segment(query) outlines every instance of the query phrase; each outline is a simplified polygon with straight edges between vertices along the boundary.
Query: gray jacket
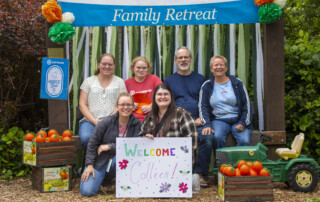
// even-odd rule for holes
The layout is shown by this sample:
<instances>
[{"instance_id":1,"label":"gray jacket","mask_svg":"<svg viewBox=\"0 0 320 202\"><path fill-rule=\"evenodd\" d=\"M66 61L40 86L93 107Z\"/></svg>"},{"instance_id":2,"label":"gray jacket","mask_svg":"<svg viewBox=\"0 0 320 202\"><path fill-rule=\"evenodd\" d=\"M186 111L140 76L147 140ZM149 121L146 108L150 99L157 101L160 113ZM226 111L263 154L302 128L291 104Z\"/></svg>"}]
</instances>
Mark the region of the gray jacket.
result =
<instances>
[{"instance_id":1,"label":"gray jacket","mask_svg":"<svg viewBox=\"0 0 320 202\"><path fill-rule=\"evenodd\" d=\"M118 121L119 113L117 112L116 114L107 117L97 124L91 136L87 147L86 156L86 166L90 165L94 165L94 169L100 170L103 165L111 158L115 155L116 151L116 139L119 135L119 126ZM136 137L140 131L141 124L139 120L132 115L131 115L128 123L126 137ZM108 152L104 151L98 157L97 151L98 147L103 144L108 144L112 147Z\"/></svg>"}]
</instances>

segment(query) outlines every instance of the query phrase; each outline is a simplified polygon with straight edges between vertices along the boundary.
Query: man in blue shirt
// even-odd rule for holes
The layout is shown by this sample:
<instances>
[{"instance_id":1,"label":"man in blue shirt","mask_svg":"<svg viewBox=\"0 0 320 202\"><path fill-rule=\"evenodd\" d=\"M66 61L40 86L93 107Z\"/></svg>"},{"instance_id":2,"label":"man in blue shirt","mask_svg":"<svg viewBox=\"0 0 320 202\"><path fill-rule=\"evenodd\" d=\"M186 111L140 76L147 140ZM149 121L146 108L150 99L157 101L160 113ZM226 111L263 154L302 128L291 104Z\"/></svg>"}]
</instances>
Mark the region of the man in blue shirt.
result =
<instances>
[{"instance_id":1,"label":"man in blue shirt","mask_svg":"<svg viewBox=\"0 0 320 202\"><path fill-rule=\"evenodd\" d=\"M202 123L199 117L199 93L202 85L205 81L205 77L195 72L191 71L190 67L192 60L191 51L185 47L181 47L176 50L175 55L175 63L177 64L178 68L177 72L167 77L164 81L164 83L168 84L172 90L176 105L185 109L192 114L198 129L198 133L201 134L202 130ZM196 166L195 172L200 173L200 184L204 187L209 187L206 179L206 175L208 175L208 171L203 171Z\"/></svg>"}]
</instances>

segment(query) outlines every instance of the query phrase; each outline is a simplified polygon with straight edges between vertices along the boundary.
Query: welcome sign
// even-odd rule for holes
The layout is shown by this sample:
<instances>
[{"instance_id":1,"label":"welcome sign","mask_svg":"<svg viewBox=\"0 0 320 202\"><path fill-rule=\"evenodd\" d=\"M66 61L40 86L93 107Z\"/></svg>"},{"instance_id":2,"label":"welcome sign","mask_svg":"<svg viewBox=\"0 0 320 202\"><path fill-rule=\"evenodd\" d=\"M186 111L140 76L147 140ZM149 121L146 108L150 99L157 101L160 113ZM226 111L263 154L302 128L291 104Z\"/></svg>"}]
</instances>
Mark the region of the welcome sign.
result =
<instances>
[{"instance_id":1,"label":"welcome sign","mask_svg":"<svg viewBox=\"0 0 320 202\"><path fill-rule=\"evenodd\" d=\"M154 140L146 138L117 138L116 145L116 197L136 197L140 198L145 197L161 198L172 197L192 197L192 138L154 138Z\"/></svg>"},{"instance_id":2,"label":"welcome sign","mask_svg":"<svg viewBox=\"0 0 320 202\"><path fill-rule=\"evenodd\" d=\"M67 59L47 58L43 58L42 60L42 64L41 85L40 98L45 99L61 99L66 100L67 98L68 81L69 69L69 60Z\"/></svg>"},{"instance_id":3,"label":"welcome sign","mask_svg":"<svg viewBox=\"0 0 320 202\"><path fill-rule=\"evenodd\" d=\"M187 25L210 24L227 24L250 23L259 23L258 11L259 7L255 5L253 0L167 0L124 0L120 1L108 0L58 0L63 12L70 12L74 14L75 18L73 26L77 27L88 26L138 26L171 25Z\"/></svg>"}]
</instances>

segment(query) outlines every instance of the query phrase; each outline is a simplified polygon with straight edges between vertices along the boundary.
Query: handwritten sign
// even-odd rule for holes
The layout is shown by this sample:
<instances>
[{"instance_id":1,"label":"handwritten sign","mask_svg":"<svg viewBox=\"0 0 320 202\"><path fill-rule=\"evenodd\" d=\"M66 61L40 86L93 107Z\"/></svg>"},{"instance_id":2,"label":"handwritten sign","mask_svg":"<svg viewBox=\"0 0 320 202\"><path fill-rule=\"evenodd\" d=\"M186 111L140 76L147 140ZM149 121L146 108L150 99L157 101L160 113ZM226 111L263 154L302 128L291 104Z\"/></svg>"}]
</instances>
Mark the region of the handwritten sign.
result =
<instances>
[{"instance_id":1,"label":"handwritten sign","mask_svg":"<svg viewBox=\"0 0 320 202\"><path fill-rule=\"evenodd\" d=\"M116 166L116 197L120 198L123 197L136 197L140 198L145 197L159 198L178 197L192 197L192 138L154 138L154 140L146 138L117 138L116 147Z\"/></svg>"}]
</instances>

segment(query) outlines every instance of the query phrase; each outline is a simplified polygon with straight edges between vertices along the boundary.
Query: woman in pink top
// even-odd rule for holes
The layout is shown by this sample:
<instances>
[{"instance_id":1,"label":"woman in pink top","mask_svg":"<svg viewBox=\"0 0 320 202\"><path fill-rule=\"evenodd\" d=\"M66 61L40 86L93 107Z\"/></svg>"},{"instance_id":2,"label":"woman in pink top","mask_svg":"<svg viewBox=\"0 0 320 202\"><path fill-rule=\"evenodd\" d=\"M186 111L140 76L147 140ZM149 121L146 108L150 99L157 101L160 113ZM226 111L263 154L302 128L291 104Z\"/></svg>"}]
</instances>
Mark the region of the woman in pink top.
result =
<instances>
[{"instance_id":1,"label":"woman in pink top","mask_svg":"<svg viewBox=\"0 0 320 202\"><path fill-rule=\"evenodd\" d=\"M158 84L162 83L160 79L155 75L149 75L148 73L151 68L150 62L144 57L140 56L134 58L131 64L131 69L134 75L135 76L125 81L125 84L128 92L133 96L134 100L134 113L133 111L134 116L138 118L142 122L146 115L151 111L152 105L152 99L154 90Z\"/></svg>"}]
</instances>

